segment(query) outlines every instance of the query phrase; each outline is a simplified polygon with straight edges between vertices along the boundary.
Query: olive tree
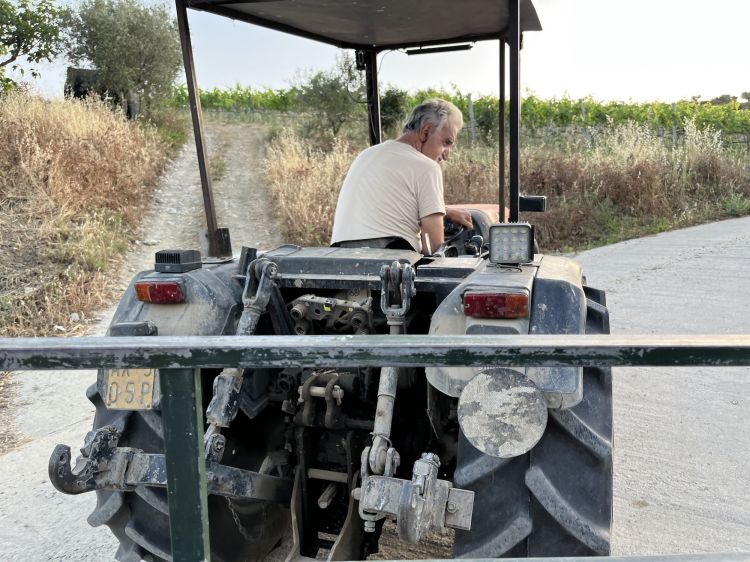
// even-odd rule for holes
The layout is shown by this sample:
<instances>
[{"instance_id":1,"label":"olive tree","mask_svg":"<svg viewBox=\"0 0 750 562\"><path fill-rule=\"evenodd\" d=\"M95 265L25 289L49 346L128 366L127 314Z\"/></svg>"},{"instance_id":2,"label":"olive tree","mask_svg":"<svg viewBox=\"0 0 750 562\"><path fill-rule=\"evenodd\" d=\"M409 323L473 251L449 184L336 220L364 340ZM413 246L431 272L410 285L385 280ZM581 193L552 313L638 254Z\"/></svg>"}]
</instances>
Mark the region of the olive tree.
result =
<instances>
[{"instance_id":1,"label":"olive tree","mask_svg":"<svg viewBox=\"0 0 750 562\"><path fill-rule=\"evenodd\" d=\"M29 72L34 77L40 76L35 64L45 61L51 61L62 48L62 29L67 10L57 6L53 0L0 0L0 90L9 88L15 83L4 75L7 68L24 72L21 61L25 61L30 67Z\"/></svg>"},{"instance_id":2,"label":"olive tree","mask_svg":"<svg viewBox=\"0 0 750 562\"><path fill-rule=\"evenodd\" d=\"M155 4L145 5L137 0L83 0L71 19L68 57L74 64L86 64L96 69L95 83L98 91L107 92L121 102L136 93L146 108L168 97L181 66L181 54L176 21L166 4Z\"/></svg>"},{"instance_id":3,"label":"olive tree","mask_svg":"<svg viewBox=\"0 0 750 562\"><path fill-rule=\"evenodd\" d=\"M364 80L361 72L356 70L353 57L347 53L342 53L337 59L334 68L314 73L299 81L294 87L298 103L305 109L311 111L317 118L316 123L329 131L333 136L337 136L342 126L356 114L361 113L364 107Z\"/></svg>"}]
</instances>

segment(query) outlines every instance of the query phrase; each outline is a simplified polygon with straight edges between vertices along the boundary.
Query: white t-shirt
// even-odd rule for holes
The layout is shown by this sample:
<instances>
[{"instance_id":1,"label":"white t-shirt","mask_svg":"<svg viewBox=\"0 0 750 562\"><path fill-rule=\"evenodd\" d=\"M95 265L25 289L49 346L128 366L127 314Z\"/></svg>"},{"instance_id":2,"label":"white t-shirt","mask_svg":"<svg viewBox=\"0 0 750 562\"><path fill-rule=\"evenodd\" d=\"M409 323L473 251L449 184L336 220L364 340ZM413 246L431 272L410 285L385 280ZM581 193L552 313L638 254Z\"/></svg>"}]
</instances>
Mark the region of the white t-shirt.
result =
<instances>
[{"instance_id":1,"label":"white t-shirt","mask_svg":"<svg viewBox=\"0 0 750 562\"><path fill-rule=\"evenodd\" d=\"M394 236L399 236L411 244L417 251L421 251L421 245L419 221L426 216L437 213L445 214L442 171L438 164L409 145L395 140L390 140L364 150L353 162L341 188L335 214L331 243Z\"/></svg>"}]
</instances>

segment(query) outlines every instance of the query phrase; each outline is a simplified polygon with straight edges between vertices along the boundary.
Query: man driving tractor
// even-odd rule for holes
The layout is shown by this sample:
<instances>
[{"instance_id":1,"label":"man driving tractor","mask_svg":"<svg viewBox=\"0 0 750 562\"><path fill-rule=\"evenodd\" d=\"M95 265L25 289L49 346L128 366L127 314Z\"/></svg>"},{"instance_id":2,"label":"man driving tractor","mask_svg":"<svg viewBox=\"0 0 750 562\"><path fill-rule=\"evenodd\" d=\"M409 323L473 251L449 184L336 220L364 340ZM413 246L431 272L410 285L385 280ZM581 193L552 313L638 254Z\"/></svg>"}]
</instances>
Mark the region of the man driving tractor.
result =
<instances>
[{"instance_id":1,"label":"man driving tractor","mask_svg":"<svg viewBox=\"0 0 750 562\"><path fill-rule=\"evenodd\" d=\"M340 192L333 225L332 245L412 249L429 255L444 242L444 217L469 229L473 227L470 211L458 208L446 208L443 195L443 180L440 162L447 160L463 123L462 113L456 106L446 100L430 99L415 107L406 122L401 137L370 147L359 154L350 167Z\"/></svg>"}]
</instances>

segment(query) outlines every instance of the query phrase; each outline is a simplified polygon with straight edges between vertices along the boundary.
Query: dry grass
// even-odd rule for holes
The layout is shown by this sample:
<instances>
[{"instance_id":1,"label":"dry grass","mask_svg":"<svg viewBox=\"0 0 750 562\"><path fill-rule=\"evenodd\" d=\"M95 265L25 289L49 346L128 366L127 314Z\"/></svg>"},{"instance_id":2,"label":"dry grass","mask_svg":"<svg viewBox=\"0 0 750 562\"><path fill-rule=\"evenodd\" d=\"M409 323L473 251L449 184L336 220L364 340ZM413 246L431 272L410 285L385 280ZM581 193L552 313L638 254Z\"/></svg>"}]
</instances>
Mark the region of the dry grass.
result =
<instances>
[{"instance_id":1,"label":"dry grass","mask_svg":"<svg viewBox=\"0 0 750 562\"><path fill-rule=\"evenodd\" d=\"M542 146L532 147L524 151L522 185L526 193L547 195L549 211L543 215L527 217L538 226L541 246L552 249L574 249L609 243L642 235L689 225L729 215L725 202L737 199L750 202L750 161L747 156L743 159L723 147L720 133L712 130L699 130L691 123L686 123L685 143L675 148L668 147L647 127L631 123L608 128L587 142L580 141L554 150Z\"/></svg>"},{"instance_id":2,"label":"dry grass","mask_svg":"<svg viewBox=\"0 0 750 562\"><path fill-rule=\"evenodd\" d=\"M547 213L521 217L536 225L540 244L545 251L578 249L603 244L722 217L750 214L750 157L737 155L723 147L720 133L709 129L699 130L691 123L686 123L685 142L673 150L645 126L629 123L594 131L590 137L564 136L552 143L531 144L522 149L521 182L523 193L548 196ZM292 242L309 245L327 244L339 188L357 149L343 142L337 143L330 152L318 151L287 129L273 140L266 160L266 174ZM498 181L497 147L482 146L474 148L457 148L444 167L446 203L496 203Z\"/></svg>"},{"instance_id":3,"label":"dry grass","mask_svg":"<svg viewBox=\"0 0 750 562\"><path fill-rule=\"evenodd\" d=\"M153 135L96 102L46 101L20 93L12 93L0 99L0 206L0 336L47 335L75 330L109 297L107 270L127 249L131 230L143 209L164 162L163 146Z\"/></svg>"},{"instance_id":4,"label":"dry grass","mask_svg":"<svg viewBox=\"0 0 750 562\"><path fill-rule=\"evenodd\" d=\"M356 155L356 149L343 141L334 143L332 150L325 152L304 141L290 129L284 129L272 139L267 150L265 172L269 196L276 206L286 230L286 239L294 243L316 246L329 244L334 213L340 187L351 162Z\"/></svg>"},{"instance_id":5,"label":"dry grass","mask_svg":"<svg viewBox=\"0 0 750 562\"><path fill-rule=\"evenodd\" d=\"M12 406L15 402L16 398L16 388L17 383L10 372L0 371L0 455L17 447L28 441L28 437L16 430L15 423L15 416Z\"/></svg>"}]
</instances>

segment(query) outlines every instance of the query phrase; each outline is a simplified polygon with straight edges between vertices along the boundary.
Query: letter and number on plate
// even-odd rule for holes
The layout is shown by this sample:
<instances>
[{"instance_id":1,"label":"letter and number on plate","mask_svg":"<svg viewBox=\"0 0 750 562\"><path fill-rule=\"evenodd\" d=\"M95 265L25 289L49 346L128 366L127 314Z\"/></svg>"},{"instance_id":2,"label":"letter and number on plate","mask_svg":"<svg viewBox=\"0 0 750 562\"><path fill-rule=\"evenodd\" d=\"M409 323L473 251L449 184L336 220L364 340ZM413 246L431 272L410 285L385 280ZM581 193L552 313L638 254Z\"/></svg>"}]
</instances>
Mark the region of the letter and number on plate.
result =
<instances>
[{"instance_id":1,"label":"letter and number on plate","mask_svg":"<svg viewBox=\"0 0 750 562\"><path fill-rule=\"evenodd\" d=\"M107 371L106 384L106 408L114 410L148 410L152 409L155 380L155 369L111 369Z\"/></svg>"}]
</instances>

